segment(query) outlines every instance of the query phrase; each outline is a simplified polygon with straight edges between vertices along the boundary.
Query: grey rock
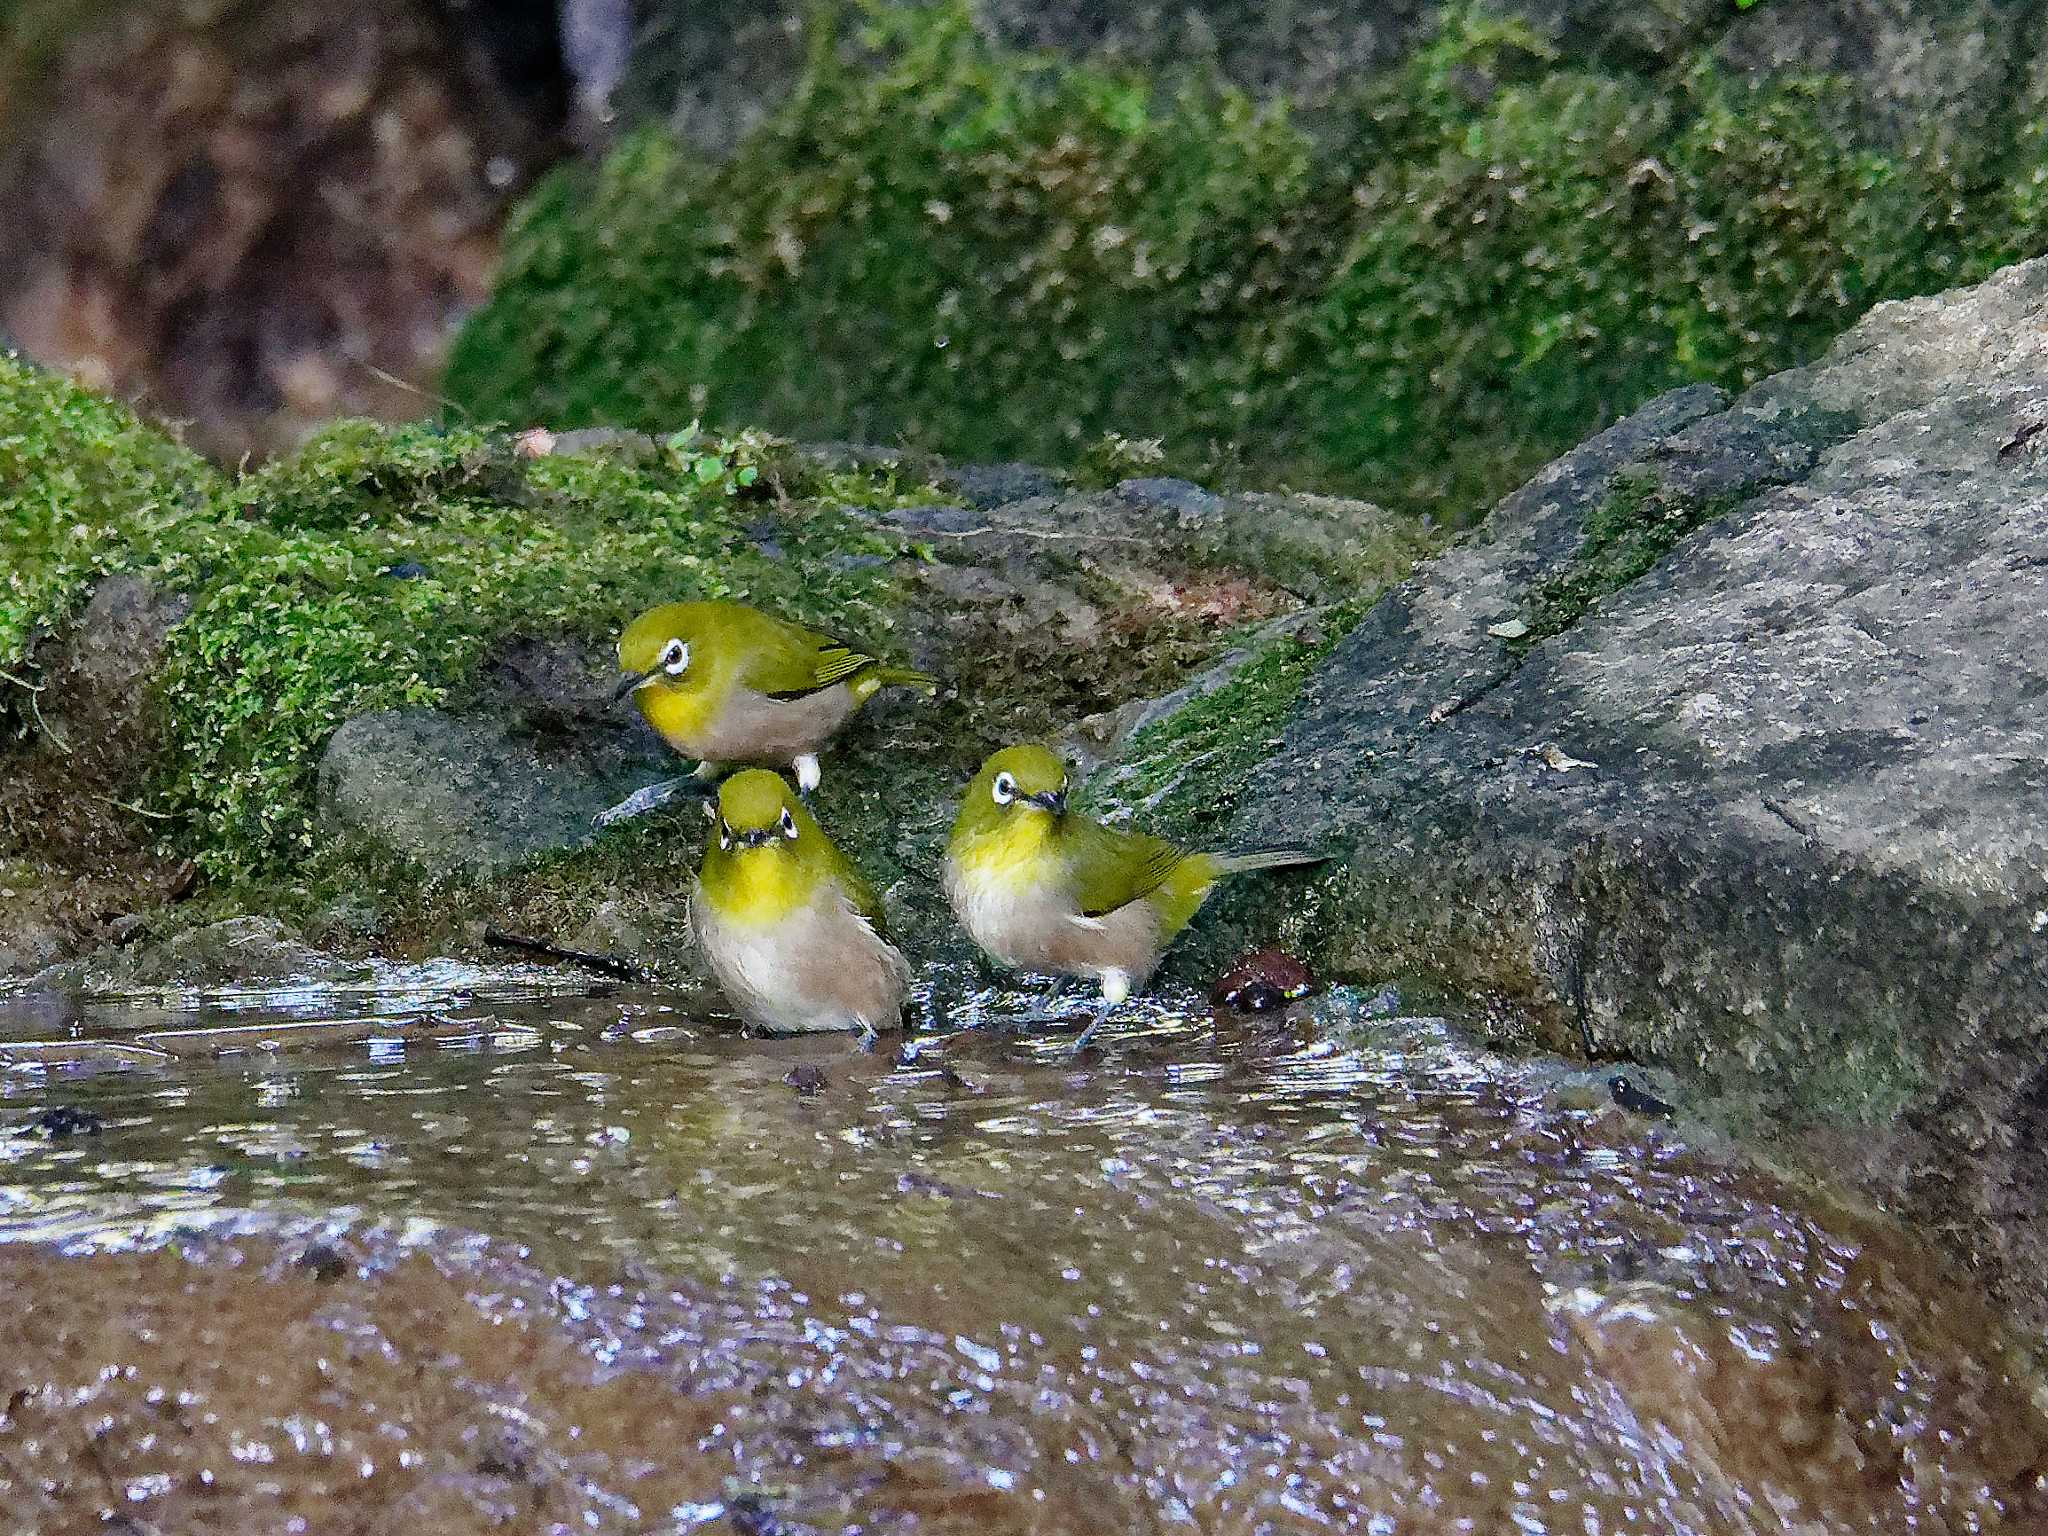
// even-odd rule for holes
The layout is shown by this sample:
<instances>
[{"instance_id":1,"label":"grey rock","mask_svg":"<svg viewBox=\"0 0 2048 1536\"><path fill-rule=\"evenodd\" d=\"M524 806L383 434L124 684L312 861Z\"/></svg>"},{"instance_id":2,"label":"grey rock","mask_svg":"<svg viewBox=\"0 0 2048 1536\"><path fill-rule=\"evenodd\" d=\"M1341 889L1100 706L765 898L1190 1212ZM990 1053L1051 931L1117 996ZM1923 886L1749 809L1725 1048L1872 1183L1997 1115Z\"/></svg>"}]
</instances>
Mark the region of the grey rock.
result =
<instances>
[{"instance_id":1,"label":"grey rock","mask_svg":"<svg viewBox=\"0 0 2048 1536\"><path fill-rule=\"evenodd\" d=\"M303 943L276 919L258 915L225 920L177 934L161 944L145 948L137 954L130 974L136 982L146 984L208 985L340 979L358 968Z\"/></svg>"},{"instance_id":2,"label":"grey rock","mask_svg":"<svg viewBox=\"0 0 2048 1536\"><path fill-rule=\"evenodd\" d=\"M2004 107L2012 62L2038 56L2041 13L2037 6L1988 4L1924 5L1908 0L1811 0L1796 5L1758 5L1722 32L1713 49L1716 61L1739 73L1837 74L1853 82L1864 114L1899 137L1936 122L1967 132Z\"/></svg>"},{"instance_id":3,"label":"grey rock","mask_svg":"<svg viewBox=\"0 0 2048 1536\"><path fill-rule=\"evenodd\" d=\"M110 693L134 687L152 677L169 629L190 610L189 597L160 592L137 577L116 574L99 581L72 631L65 659L78 684Z\"/></svg>"},{"instance_id":4,"label":"grey rock","mask_svg":"<svg viewBox=\"0 0 2048 1536\"><path fill-rule=\"evenodd\" d=\"M1249 573L1313 604L1347 594L1373 562L1372 553L1383 539L1414 537L1413 525L1368 502L1329 496L1283 493L1219 494L1180 479L1128 479L1111 490L1040 495L981 509L929 505L883 512L880 519L910 535L929 537L941 562L1000 574L1003 581L1029 586L1084 567L1094 576L1130 592L1153 592L1202 571Z\"/></svg>"},{"instance_id":5,"label":"grey rock","mask_svg":"<svg viewBox=\"0 0 2048 1536\"><path fill-rule=\"evenodd\" d=\"M887 510L879 515L883 521L909 534L918 535L966 536L986 529L988 521L979 510L967 507L942 505L918 505Z\"/></svg>"},{"instance_id":6,"label":"grey rock","mask_svg":"<svg viewBox=\"0 0 2048 1536\"><path fill-rule=\"evenodd\" d=\"M560 0L558 12L562 59L575 84L579 105L595 119L610 118L612 93L625 73L631 46L633 17L631 0Z\"/></svg>"},{"instance_id":7,"label":"grey rock","mask_svg":"<svg viewBox=\"0 0 2048 1536\"><path fill-rule=\"evenodd\" d=\"M1733 76L1831 73L1845 80L1866 116L1879 126L1972 128L2000 107L2012 61L2039 57L2040 8L1978 0L1932 7L1909 0L1777 0L1738 11L1721 0L1664 0L1649 6L1618 0L1503 0L1488 10L1525 24L1557 69L1618 69L1656 76L1707 56ZM977 27L994 39L1016 46L1108 58L1163 79L1216 73L1260 96L1286 92L1312 128L1323 120L1317 109L1377 72L1397 69L1434 35L1443 9L1413 0L1251 6L1215 0L1165 7L1146 0L989 0L973 9ZM802 63L802 8L784 0L734 0L712 7L669 0L644 4L625 91L637 111L660 116L703 152L726 155L786 97ZM1459 83L1477 98L1498 82L1479 77Z\"/></svg>"},{"instance_id":8,"label":"grey rock","mask_svg":"<svg viewBox=\"0 0 2048 1536\"><path fill-rule=\"evenodd\" d=\"M1014 502L1059 494L1064 484L1057 474L1037 466L1019 463L945 465L937 477L937 484L963 498L971 508L986 510Z\"/></svg>"},{"instance_id":9,"label":"grey rock","mask_svg":"<svg viewBox=\"0 0 2048 1536\"><path fill-rule=\"evenodd\" d=\"M549 852L582 846L592 839L592 817L655 776L621 760L575 746L552 752L493 718L461 718L428 708L372 712L347 721L330 741L319 768L318 793L323 818L338 831L363 837L430 870L485 871L507 867Z\"/></svg>"},{"instance_id":10,"label":"grey rock","mask_svg":"<svg viewBox=\"0 0 2048 1536\"><path fill-rule=\"evenodd\" d=\"M2048 419L2048 263L2034 262L1966 291L1878 308L1812 367L1773 378L1733 403L1706 389L1669 394L1554 464L1499 507L1484 533L1429 564L1375 607L1314 674L1278 753L1253 776L1233 831L1244 842L1312 840L1344 855L1321 908L1324 965L1354 974L1423 973L1491 1002L1497 1034L1683 1069L1685 1102L1710 1105L1723 1120L1826 1149L1866 1190L1954 1244L2033 1324L2048 1315L2048 644L2048 455L2033 455L2023 430ZM1649 484L1657 507L1705 519L1646 572L1541 644L1503 640L1557 575L1587 555L1588 520L1623 487Z\"/></svg>"},{"instance_id":11,"label":"grey rock","mask_svg":"<svg viewBox=\"0 0 2048 1536\"><path fill-rule=\"evenodd\" d=\"M0 981L33 975L50 965L65 947L62 933L50 924L32 919L8 918L0 922Z\"/></svg>"},{"instance_id":12,"label":"grey rock","mask_svg":"<svg viewBox=\"0 0 2048 1536\"><path fill-rule=\"evenodd\" d=\"M220 921L174 934L160 942L140 942L127 949L105 950L40 971L27 984L32 990L56 994L116 994L167 988L200 988L346 980L362 968L309 946L273 917L254 915Z\"/></svg>"},{"instance_id":13,"label":"grey rock","mask_svg":"<svg viewBox=\"0 0 2048 1536\"><path fill-rule=\"evenodd\" d=\"M1220 513L1224 505L1221 497L1186 480L1168 477L1123 479L1115 488L1117 496L1138 506L1171 513L1186 527L1197 527L1206 517Z\"/></svg>"}]
</instances>

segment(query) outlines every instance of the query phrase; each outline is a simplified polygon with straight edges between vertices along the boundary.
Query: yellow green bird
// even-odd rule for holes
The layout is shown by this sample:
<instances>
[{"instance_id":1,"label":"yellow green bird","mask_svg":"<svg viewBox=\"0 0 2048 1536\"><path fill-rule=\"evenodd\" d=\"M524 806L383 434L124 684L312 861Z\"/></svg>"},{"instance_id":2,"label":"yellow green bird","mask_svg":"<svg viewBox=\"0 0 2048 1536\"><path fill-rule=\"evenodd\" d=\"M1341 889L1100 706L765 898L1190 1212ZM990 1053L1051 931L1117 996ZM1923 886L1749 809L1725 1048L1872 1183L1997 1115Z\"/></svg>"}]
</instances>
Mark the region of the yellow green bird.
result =
<instances>
[{"instance_id":1,"label":"yellow green bird","mask_svg":"<svg viewBox=\"0 0 2048 1536\"><path fill-rule=\"evenodd\" d=\"M699 760L695 773L646 788L596 818L601 826L656 808L689 786L705 787L727 763L792 769L805 795L820 783L819 750L882 687L904 686L935 694L935 680L913 669L888 665L826 635L736 602L707 600L664 604L634 618L621 635L618 651L622 675L614 697L633 696L643 716L675 751Z\"/></svg>"},{"instance_id":2,"label":"yellow green bird","mask_svg":"<svg viewBox=\"0 0 2048 1536\"><path fill-rule=\"evenodd\" d=\"M696 937L727 997L744 1021L771 1034L860 1030L865 1041L899 1022L911 968L885 937L879 900L849 859L828 839L801 800L778 773L751 768L726 779L706 809L714 827L692 895L691 916Z\"/></svg>"},{"instance_id":3,"label":"yellow green bird","mask_svg":"<svg viewBox=\"0 0 2048 1536\"><path fill-rule=\"evenodd\" d=\"M1023 970L1097 981L1102 1003L1073 1048L1084 1046L1111 1011L1149 978L1173 938L1189 923L1218 879L1237 872L1318 862L1320 856L1296 850L1271 850L1236 854L1186 851L1161 838L1109 827L1069 810L1067 767L1055 753L1041 746L1023 745L1000 749L986 760L965 792L947 847L943 879L951 906L972 938L997 961Z\"/></svg>"}]
</instances>

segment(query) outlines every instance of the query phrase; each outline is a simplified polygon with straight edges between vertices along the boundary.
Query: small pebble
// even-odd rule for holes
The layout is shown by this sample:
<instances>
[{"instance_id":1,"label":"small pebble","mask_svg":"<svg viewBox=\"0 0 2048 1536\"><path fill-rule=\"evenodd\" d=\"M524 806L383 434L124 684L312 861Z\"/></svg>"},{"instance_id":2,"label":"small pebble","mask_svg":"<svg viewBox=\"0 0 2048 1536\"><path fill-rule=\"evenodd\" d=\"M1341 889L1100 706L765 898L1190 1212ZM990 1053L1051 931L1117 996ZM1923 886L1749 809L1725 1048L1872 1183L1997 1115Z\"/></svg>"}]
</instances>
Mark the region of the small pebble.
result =
<instances>
[{"instance_id":1,"label":"small pebble","mask_svg":"<svg viewBox=\"0 0 2048 1536\"><path fill-rule=\"evenodd\" d=\"M31 1124L31 1129L40 1131L54 1141L76 1135L100 1136L104 1128L103 1120L94 1112L69 1106L57 1106L42 1112Z\"/></svg>"},{"instance_id":2,"label":"small pebble","mask_svg":"<svg viewBox=\"0 0 2048 1536\"><path fill-rule=\"evenodd\" d=\"M1625 1075L1617 1074L1608 1080L1613 1102L1629 1112L1650 1116L1669 1116L1675 1112L1672 1105L1643 1090L1636 1088Z\"/></svg>"},{"instance_id":3,"label":"small pebble","mask_svg":"<svg viewBox=\"0 0 2048 1536\"><path fill-rule=\"evenodd\" d=\"M317 1243L308 1247L294 1262L296 1267L321 1283L333 1283L348 1274L349 1266L338 1250L328 1244Z\"/></svg>"},{"instance_id":4,"label":"small pebble","mask_svg":"<svg viewBox=\"0 0 2048 1536\"><path fill-rule=\"evenodd\" d=\"M1315 977L1300 959L1274 948L1249 953L1224 972L1212 990L1212 1002L1243 1012L1265 1012L1274 1010L1313 991Z\"/></svg>"},{"instance_id":5,"label":"small pebble","mask_svg":"<svg viewBox=\"0 0 2048 1536\"><path fill-rule=\"evenodd\" d=\"M801 1097L808 1097L817 1093L827 1086L829 1080L822 1068L809 1064L801 1064L790 1069L784 1076L783 1081Z\"/></svg>"}]
</instances>

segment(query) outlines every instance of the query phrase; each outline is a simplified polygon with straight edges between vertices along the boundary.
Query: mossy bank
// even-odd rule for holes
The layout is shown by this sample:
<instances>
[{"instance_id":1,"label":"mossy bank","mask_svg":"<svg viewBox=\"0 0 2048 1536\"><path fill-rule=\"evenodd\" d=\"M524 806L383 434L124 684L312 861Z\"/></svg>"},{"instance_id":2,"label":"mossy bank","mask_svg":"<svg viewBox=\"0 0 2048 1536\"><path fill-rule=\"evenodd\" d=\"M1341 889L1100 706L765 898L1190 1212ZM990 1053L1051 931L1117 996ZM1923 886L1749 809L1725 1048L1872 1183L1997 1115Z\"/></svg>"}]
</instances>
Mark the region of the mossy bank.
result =
<instances>
[{"instance_id":1,"label":"mossy bank","mask_svg":"<svg viewBox=\"0 0 2048 1536\"><path fill-rule=\"evenodd\" d=\"M278 916L342 950L449 948L493 918L647 953L684 950L680 902L701 836L694 812L593 838L588 815L674 764L609 690L612 639L635 611L684 596L737 596L934 669L947 681L941 700L871 709L833 758L820 812L893 890L909 924L936 927L931 876L950 798L984 751L1009 738L1056 735L1084 716L1176 687L1258 624L1316 602L1331 583L1377 587L1399 576L1427 543L1410 524L1364 504L1317 498L1220 498L1183 482L1134 479L1094 492L1021 467L975 472L889 453L803 450L756 433L571 436L341 421L292 456L231 476L212 469L115 404L11 358L0 360L0 534L13 557L0 611L0 718L7 735L0 829L19 968L151 924L160 932L247 910Z\"/></svg>"},{"instance_id":2,"label":"mossy bank","mask_svg":"<svg viewBox=\"0 0 2048 1536\"><path fill-rule=\"evenodd\" d=\"M1955 102L1893 102L1850 71L1778 64L1786 5L1710 17L1677 6L1655 47L1637 46L1640 19L1592 18L1605 50L1554 38L1539 19L1454 5L1391 62L1294 105L1284 91L1255 98L1198 68L1153 72L996 42L962 5L824 11L813 21L806 63L785 101L725 159L710 160L660 126L634 131L601 166L561 169L533 195L512 226L497 294L460 337L445 388L482 415L658 428L688 417L914 446L955 456L1073 464L1105 431L1162 441L1169 461L1213 482L1338 486L1392 505L1469 517L1542 463L1661 390L1695 381L1736 389L1809 357L1875 301L1969 281L2048 242L2037 84L2025 74L2032 7L1983 18L1984 36L2012 46L2004 63L1972 55L1937 25L1915 57L1956 60Z\"/></svg>"}]
</instances>

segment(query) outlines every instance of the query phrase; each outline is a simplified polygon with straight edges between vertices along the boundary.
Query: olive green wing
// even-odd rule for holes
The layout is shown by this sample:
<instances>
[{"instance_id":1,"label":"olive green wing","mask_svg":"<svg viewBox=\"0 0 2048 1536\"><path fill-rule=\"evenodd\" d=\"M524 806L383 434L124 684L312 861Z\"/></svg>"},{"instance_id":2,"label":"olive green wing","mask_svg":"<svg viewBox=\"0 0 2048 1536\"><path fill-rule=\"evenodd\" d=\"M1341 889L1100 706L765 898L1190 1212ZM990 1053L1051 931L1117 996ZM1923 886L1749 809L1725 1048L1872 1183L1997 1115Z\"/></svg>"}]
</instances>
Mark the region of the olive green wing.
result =
<instances>
[{"instance_id":1,"label":"olive green wing","mask_svg":"<svg viewBox=\"0 0 2048 1536\"><path fill-rule=\"evenodd\" d=\"M784 621L768 619L750 639L742 680L748 688L775 698L798 698L847 680L873 664L873 658L828 636Z\"/></svg>"},{"instance_id":2,"label":"olive green wing","mask_svg":"<svg viewBox=\"0 0 2048 1536\"><path fill-rule=\"evenodd\" d=\"M856 866L836 846L828 843L834 878L844 891L850 905L871 924L876 932L886 938L887 934L883 909L878 894Z\"/></svg>"},{"instance_id":3,"label":"olive green wing","mask_svg":"<svg viewBox=\"0 0 2048 1536\"><path fill-rule=\"evenodd\" d=\"M1085 917L1103 916L1159 889L1189 857L1171 842L1155 837L1105 826L1082 817L1070 817L1063 831L1064 849L1072 890Z\"/></svg>"}]
</instances>

